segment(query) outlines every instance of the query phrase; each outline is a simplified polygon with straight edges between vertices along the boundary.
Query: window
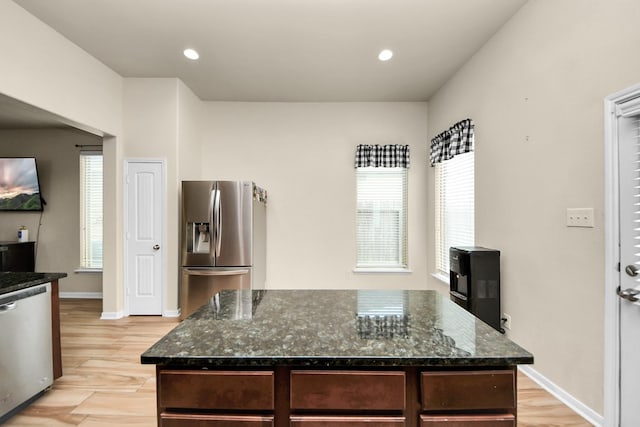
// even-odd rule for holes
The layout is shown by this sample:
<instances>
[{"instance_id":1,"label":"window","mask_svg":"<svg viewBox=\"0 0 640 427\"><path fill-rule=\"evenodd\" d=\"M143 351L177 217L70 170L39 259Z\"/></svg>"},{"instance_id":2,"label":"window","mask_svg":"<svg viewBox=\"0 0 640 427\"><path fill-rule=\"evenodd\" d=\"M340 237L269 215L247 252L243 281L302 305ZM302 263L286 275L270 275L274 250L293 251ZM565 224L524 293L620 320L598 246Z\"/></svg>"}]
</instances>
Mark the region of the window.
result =
<instances>
[{"instance_id":1,"label":"window","mask_svg":"<svg viewBox=\"0 0 640 427\"><path fill-rule=\"evenodd\" d=\"M103 158L101 152L80 152L80 247L81 251L80 268L85 269L102 269L103 251Z\"/></svg>"},{"instance_id":2,"label":"window","mask_svg":"<svg viewBox=\"0 0 640 427\"><path fill-rule=\"evenodd\" d=\"M360 167L356 169L357 183L357 258L356 267L367 269L407 269L407 183L408 169L400 167Z\"/></svg>"},{"instance_id":3,"label":"window","mask_svg":"<svg viewBox=\"0 0 640 427\"><path fill-rule=\"evenodd\" d=\"M436 267L439 273L449 276L449 247L454 246L472 246L475 240L474 233L474 153L471 151L457 156L437 164L435 173L436 177L435 187L436 195Z\"/></svg>"}]
</instances>

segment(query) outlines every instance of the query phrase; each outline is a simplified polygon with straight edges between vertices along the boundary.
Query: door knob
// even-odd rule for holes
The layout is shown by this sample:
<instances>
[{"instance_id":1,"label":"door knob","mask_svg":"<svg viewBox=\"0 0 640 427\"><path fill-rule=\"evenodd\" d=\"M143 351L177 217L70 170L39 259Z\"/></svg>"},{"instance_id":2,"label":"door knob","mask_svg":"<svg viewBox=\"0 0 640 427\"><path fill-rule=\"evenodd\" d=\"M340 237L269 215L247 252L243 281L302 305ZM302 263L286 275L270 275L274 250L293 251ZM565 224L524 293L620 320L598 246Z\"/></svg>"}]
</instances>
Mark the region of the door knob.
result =
<instances>
[{"instance_id":1,"label":"door knob","mask_svg":"<svg viewBox=\"0 0 640 427\"><path fill-rule=\"evenodd\" d=\"M153 250L157 251L158 250L160 249L160 245L157 244L153 246Z\"/></svg>"},{"instance_id":2,"label":"door knob","mask_svg":"<svg viewBox=\"0 0 640 427\"><path fill-rule=\"evenodd\" d=\"M618 287L617 292L617 293L620 297L629 301L634 302L640 301L640 298L637 297L638 294L640 294L640 290L630 288L623 290L619 289Z\"/></svg>"},{"instance_id":3,"label":"door knob","mask_svg":"<svg viewBox=\"0 0 640 427\"><path fill-rule=\"evenodd\" d=\"M627 265L625 268L625 270L626 274L632 277L634 277L638 275L638 268L634 265Z\"/></svg>"}]
</instances>

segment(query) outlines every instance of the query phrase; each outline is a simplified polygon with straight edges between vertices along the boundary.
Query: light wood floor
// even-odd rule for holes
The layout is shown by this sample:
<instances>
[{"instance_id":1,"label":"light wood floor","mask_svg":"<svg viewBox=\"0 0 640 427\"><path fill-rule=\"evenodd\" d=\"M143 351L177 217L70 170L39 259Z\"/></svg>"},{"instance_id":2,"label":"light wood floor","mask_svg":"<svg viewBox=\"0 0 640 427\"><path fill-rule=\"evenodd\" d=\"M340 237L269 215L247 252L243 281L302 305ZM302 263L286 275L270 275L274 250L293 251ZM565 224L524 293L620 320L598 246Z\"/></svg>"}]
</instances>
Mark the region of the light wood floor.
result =
<instances>
[{"instance_id":1,"label":"light wood floor","mask_svg":"<svg viewBox=\"0 0 640 427\"><path fill-rule=\"evenodd\" d=\"M134 317L113 321L99 320L101 300L61 300L61 328L64 374L45 395L5 423L4 427L40 426L121 427L156 427L155 370L154 365L140 365L140 354L176 325L177 320L158 317ZM588 423L539 387L526 376L519 374L518 383L518 427L589 427Z\"/></svg>"}]
</instances>

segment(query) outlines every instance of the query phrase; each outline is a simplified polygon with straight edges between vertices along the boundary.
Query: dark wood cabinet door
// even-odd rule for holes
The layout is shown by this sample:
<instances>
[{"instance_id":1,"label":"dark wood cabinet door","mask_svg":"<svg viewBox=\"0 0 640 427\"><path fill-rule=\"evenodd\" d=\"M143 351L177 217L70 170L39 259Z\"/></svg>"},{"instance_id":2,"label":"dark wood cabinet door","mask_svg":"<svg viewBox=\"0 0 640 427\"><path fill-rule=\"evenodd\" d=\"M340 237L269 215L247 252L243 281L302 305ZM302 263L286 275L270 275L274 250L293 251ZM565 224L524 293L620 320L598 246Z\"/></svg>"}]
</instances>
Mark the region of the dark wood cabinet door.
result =
<instances>
[{"instance_id":1,"label":"dark wood cabinet door","mask_svg":"<svg viewBox=\"0 0 640 427\"><path fill-rule=\"evenodd\" d=\"M345 416L292 416L290 419L290 427L405 427L405 421L404 417L361 417L355 416L351 417Z\"/></svg>"},{"instance_id":2,"label":"dark wood cabinet door","mask_svg":"<svg viewBox=\"0 0 640 427\"><path fill-rule=\"evenodd\" d=\"M163 413L160 417L161 420L160 427L273 427L274 423L272 416L244 416L222 415L188 414L171 414Z\"/></svg>"},{"instance_id":3,"label":"dark wood cabinet door","mask_svg":"<svg viewBox=\"0 0 640 427\"><path fill-rule=\"evenodd\" d=\"M274 410L274 376L272 371L219 371L165 370L160 373L158 381L159 407L164 408L235 410L249 411L254 410Z\"/></svg>"},{"instance_id":4,"label":"dark wood cabinet door","mask_svg":"<svg viewBox=\"0 0 640 427\"><path fill-rule=\"evenodd\" d=\"M516 427L515 417L511 414L504 414L500 415L455 415L447 416L443 415L437 416L432 416L422 415L420 421L420 427Z\"/></svg>"},{"instance_id":5,"label":"dark wood cabinet door","mask_svg":"<svg viewBox=\"0 0 640 427\"><path fill-rule=\"evenodd\" d=\"M401 371L320 371L295 370L291 372L291 410L404 410L406 400L405 373Z\"/></svg>"},{"instance_id":6,"label":"dark wood cabinet door","mask_svg":"<svg viewBox=\"0 0 640 427\"><path fill-rule=\"evenodd\" d=\"M426 411L459 410L476 410L513 409L516 405L516 391L515 374L513 370L489 370L485 371L478 371L422 372L421 376L422 404L422 409Z\"/></svg>"}]
</instances>

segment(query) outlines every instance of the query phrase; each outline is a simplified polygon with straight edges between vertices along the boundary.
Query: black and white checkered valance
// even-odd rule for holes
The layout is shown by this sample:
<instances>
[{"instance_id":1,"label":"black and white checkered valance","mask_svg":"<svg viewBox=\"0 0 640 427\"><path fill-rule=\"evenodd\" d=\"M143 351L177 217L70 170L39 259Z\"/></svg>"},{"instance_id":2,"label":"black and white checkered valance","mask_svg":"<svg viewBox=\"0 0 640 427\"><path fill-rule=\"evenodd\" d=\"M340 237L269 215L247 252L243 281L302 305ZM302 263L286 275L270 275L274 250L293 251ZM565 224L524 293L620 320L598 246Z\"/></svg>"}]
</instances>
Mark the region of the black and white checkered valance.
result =
<instances>
[{"instance_id":1,"label":"black and white checkered valance","mask_svg":"<svg viewBox=\"0 0 640 427\"><path fill-rule=\"evenodd\" d=\"M430 163L432 167L441 162L452 158L456 155L468 152L473 151L474 129L474 122L470 119L466 119L457 123L447 130L438 135L431 140L430 151Z\"/></svg>"},{"instance_id":2,"label":"black and white checkered valance","mask_svg":"<svg viewBox=\"0 0 640 427\"><path fill-rule=\"evenodd\" d=\"M396 167L409 168L410 160L409 149L409 145L400 145L396 144L390 145L370 145L362 144L357 146L355 158L355 167Z\"/></svg>"}]
</instances>

